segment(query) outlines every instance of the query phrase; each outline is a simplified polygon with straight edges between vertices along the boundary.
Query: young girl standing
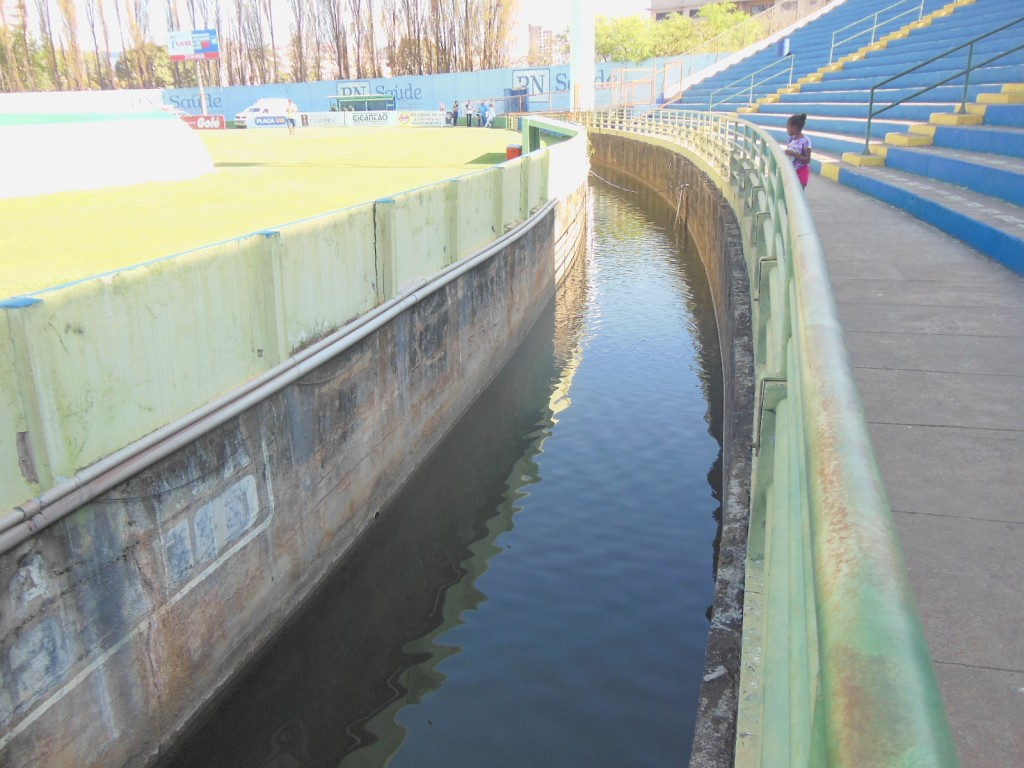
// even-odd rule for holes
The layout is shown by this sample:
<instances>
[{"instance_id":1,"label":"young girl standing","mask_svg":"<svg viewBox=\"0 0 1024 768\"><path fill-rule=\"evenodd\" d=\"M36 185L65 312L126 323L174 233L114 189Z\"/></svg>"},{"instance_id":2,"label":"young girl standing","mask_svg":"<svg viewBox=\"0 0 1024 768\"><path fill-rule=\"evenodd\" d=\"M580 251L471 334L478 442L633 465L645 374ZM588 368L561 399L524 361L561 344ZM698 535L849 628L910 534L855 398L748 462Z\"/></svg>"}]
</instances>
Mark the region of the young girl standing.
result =
<instances>
[{"instance_id":1,"label":"young girl standing","mask_svg":"<svg viewBox=\"0 0 1024 768\"><path fill-rule=\"evenodd\" d=\"M802 131L807 119L807 114L803 113L789 117L786 125L787 133L790 138L785 151L786 155L791 157L797 175L802 187L806 188L810 176L811 143L809 138L803 135Z\"/></svg>"}]
</instances>

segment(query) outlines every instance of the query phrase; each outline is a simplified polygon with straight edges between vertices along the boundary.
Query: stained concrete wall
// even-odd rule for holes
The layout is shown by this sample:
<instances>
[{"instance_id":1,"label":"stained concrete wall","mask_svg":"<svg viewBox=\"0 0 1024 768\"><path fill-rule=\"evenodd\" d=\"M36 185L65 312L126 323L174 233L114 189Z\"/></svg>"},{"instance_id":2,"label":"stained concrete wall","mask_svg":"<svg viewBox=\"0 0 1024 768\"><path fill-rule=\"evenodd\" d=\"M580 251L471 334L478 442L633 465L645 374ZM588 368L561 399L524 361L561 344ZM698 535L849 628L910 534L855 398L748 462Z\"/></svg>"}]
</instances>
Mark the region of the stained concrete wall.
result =
<instances>
[{"instance_id":1,"label":"stained concrete wall","mask_svg":"<svg viewBox=\"0 0 1024 768\"><path fill-rule=\"evenodd\" d=\"M711 178L676 145L660 139L590 131L594 164L614 167L659 192L676 209L697 246L708 276L716 314L723 367L723 432L722 523L716 549L716 587L691 766L732 766L742 633L744 563L749 514L754 396L754 373L749 283L738 225L732 210Z\"/></svg>"},{"instance_id":2,"label":"stained concrete wall","mask_svg":"<svg viewBox=\"0 0 1024 768\"><path fill-rule=\"evenodd\" d=\"M424 243L398 231L386 213L374 219L374 235L396 246L373 261L373 291L392 290L401 301L369 311L322 343L316 360L283 386L34 535L0 559L0 765L145 766L173 739L212 695L241 666L350 547L511 354L555 291L560 274L585 242L587 153L582 135L567 150L577 154L575 191L546 207L483 254L443 269L440 278L414 280L414 291L403 291L404 265ZM255 270L253 307L297 301L296 314L309 291L331 290L280 257L288 234L282 233L226 245ZM273 357L286 348L289 328L277 314L252 312L226 326L233 343L212 340L211 373L219 353L230 368L236 348ZM531 194L546 159L513 163L521 171L515 209L489 221L499 230L535 207ZM115 425L121 381L93 361L96 374L110 377L111 388L93 393L113 400L108 418L82 431ZM250 287L246 270L222 250L224 288ZM477 222L442 236L439 261L445 244L479 242L486 232ZM309 259L337 238L332 226L306 233ZM114 279L94 297L101 320L119 287ZM472 202L448 186L440 194L456 211ZM505 201L506 179L499 173L485 182L498 199ZM280 275L291 268L310 285L301 289ZM104 322L131 324L122 310ZM81 366L95 360L83 345ZM270 243L269 252L248 252Z\"/></svg>"}]
</instances>

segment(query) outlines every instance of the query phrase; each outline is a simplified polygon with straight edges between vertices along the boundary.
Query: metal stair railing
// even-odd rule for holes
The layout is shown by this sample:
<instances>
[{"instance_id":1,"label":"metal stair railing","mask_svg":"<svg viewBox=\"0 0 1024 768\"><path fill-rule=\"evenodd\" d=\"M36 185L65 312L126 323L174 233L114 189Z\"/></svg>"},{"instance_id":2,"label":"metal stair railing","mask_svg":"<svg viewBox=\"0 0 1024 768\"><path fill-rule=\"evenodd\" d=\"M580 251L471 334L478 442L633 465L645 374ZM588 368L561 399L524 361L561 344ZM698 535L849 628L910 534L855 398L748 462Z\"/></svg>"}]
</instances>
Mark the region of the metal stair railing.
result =
<instances>
[{"instance_id":1,"label":"metal stair railing","mask_svg":"<svg viewBox=\"0 0 1024 768\"><path fill-rule=\"evenodd\" d=\"M837 47L856 39L870 32L872 40L864 45L870 45L876 42L876 37L879 25L879 15L911 2L916 4L908 9L888 18L884 19L881 23L885 24L900 18L911 15L917 10L917 20L923 18L924 0L902 0L873 14L853 22L833 32L829 58L829 65L833 63L835 51ZM837 41L836 36L867 21L871 20L870 27Z\"/></svg>"},{"instance_id":2,"label":"metal stair railing","mask_svg":"<svg viewBox=\"0 0 1024 768\"><path fill-rule=\"evenodd\" d=\"M754 89L783 75L788 71L788 80L787 85L792 85L795 57L789 54L780 61L776 60L755 71L748 76L744 76L712 92L709 96L708 112L712 112L715 106L727 103L733 97L748 91L748 103L754 103ZM750 82L749 87L716 102L715 96L745 81L749 78ZM776 67L781 62L784 66L774 74L765 77L755 82L755 77L765 71ZM785 59L789 60L788 67L785 67Z\"/></svg>"},{"instance_id":3,"label":"metal stair railing","mask_svg":"<svg viewBox=\"0 0 1024 768\"><path fill-rule=\"evenodd\" d=\"M996 34L1019 24L1024 24L1024 15L1014 20L987 32L888 78L878 82L870 89L865 140L863 154L869 154L871 127L873 118L891 109L939 87L947 84L960 77L964 78L961 100L956 113L961 114L965 112L971 73L1017 51L1024 50L1024 42L977 63L973 62L975 44ZM880 109L874 110L876 90L902 77L967 48L967 65L962 69L936 82L900 99L890 102Z\"/></svg>"}]
</instances>

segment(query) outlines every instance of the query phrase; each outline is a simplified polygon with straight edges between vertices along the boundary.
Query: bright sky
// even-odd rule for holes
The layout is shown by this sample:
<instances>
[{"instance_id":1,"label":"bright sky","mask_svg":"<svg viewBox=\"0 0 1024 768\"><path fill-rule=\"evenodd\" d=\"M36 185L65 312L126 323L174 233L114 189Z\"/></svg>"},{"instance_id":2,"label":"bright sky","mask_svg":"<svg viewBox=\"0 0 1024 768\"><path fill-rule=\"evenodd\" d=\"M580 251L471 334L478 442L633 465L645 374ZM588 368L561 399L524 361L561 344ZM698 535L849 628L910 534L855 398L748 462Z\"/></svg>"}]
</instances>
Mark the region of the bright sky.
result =
<instances>
[{"instance_id":1,"label":"bright sky","mask_svg":"<svg viewBox=\"0 0 1024 768\"><path fill-rule=\"evenodd\" d=\"M572 13L572 0L519 0L519 21L516 27L518 42L512 47L516 55L525 55L528 47L528 25L537 25L557 33L569 27ZM595 16L618 17L640 14L649 15L650 0L581 0L593 9ZM166 26L164 4L150 2L150 27L154 41L162 46L166 41ZM85 19L84 0L76 0L80 25L85 29ZM29 18L37 24L39 14L29 2ZM60 19L59 13L55 6L52 11L53 19ZM274 13L279 18L291 17L286 9L282 14ZM273 0L276 4L284 6L286 0ZM85 32L83 39L88 38L89 42L87 47L91 46L91 38ZM114 18L112 12L108 16L108 20Z\"/></svg>"},{"instance_id":2,"label":"bright sky","mask_svg":"<svg viewBox=\"0 0 1024 768\"><path fill-rule=\"evenodd\" d=\"M524 53L528 44L528 25L537 25L554 32L560 32L569 26L572 13L572 0L519 0L519 22L517 29L520 43L513 49L517 51L522 49ZM640 14L649 16L650 0L583 0L594 12L594 16L619 17Z\"/></svg>"}]
</instances>

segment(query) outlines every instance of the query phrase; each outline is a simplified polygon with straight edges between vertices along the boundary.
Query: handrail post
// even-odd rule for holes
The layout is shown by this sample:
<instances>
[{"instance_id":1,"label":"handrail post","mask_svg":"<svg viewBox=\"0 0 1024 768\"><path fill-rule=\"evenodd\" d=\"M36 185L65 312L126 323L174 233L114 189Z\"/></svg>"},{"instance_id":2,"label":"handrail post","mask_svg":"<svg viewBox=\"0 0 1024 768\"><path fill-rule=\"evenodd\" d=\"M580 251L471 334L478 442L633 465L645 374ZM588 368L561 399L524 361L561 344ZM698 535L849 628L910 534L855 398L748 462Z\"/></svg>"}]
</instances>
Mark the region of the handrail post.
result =
<instances>
[{"instance_id":1,"label":"handrail post","mask_svg":"<svg viewBox=\"0 0 1024 768\"><path fill-rule=\"evenodd\" d=\"M862 154L868 155L871 137L871 127L873 116L873 107L875 96L875 86L870 89L866 128L866 135L864 147Z\"/></svg>"},{"instance_id":2,"label":"handrail post","mask_svg":"<svg viewBox=\"0 0 1024 768\"><path fill-rule=\"evenodd\" d=\"M957 114L962 114L966 112L966 106L968 95L969 84L973 61L973 54L974 42L972 41L968 47L967 65L964 77L964 83L961 102L957 110Z\"/></svg>"}]
</instances>

